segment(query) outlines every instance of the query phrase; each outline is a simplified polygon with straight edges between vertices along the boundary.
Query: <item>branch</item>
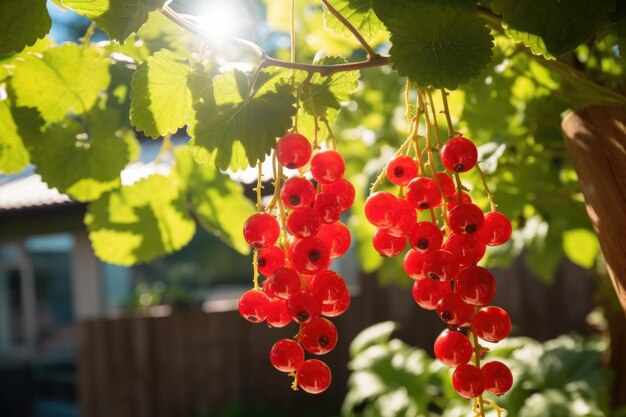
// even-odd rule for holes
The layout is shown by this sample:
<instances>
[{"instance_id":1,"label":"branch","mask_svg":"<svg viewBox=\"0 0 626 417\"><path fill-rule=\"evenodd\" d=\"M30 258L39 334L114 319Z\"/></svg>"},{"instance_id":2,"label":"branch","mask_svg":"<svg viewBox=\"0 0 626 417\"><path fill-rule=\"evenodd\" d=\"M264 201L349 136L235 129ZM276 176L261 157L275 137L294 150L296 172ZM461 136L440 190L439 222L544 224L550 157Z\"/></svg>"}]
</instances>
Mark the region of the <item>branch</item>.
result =
<instances>
[{"instance_id":1,"label":"branch","mask_svg":"<svg viewBox=\"0 0 626 417\"><path fill-rule=\"evenodd\" d=\"M367 52L368 59L371 59L378 55L364 38L360 32L342 15L335 8L329 4L327 0L321 0L321 1L328 11L338 19L355 37L362 46Z\"/></svg>"}]
</instances>

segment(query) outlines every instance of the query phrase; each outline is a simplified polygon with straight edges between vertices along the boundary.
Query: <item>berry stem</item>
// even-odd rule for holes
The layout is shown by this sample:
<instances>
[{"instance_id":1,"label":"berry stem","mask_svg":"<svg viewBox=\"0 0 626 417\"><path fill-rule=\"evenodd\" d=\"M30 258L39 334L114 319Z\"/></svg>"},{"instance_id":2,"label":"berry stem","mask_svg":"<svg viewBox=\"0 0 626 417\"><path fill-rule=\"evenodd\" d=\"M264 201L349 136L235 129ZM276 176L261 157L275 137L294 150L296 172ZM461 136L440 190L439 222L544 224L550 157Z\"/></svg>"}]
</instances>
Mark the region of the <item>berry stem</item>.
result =
<instances>
[{"instance_id":1,"label":"berry stem","mask_svg":"<svg viewBox=\"0 0 626 417\"><path fill-rule=\"evenodd\" d=\"M95 22L92 22L88 28L87 29L82 39L82 46L83 48L87 48L91 38L94 32L95 32L96 26Z\"/></svg>"},{"instance_id":2,"label":"berry stem","mask_svg":"<svg viewBox=\"0 0 626 417\"><path fill-rule=\"evenodd\" d=\"M258 174L257 175L257 186L252 190L256 192L257 202L257 211L260 211L259 212L263 210L262 203L262 199L261 190L263 189L262 180L262 164L260 160L258 160L257 163Z\"/></svg>"},{"instance_id":3,"label":"berry stem","mask_svg":"<svg viewBox=\"0 0 626 417\"><path fill-rule=\"evenodd\" d=\"M482 183L491 207L491 212L495 212L497 208L497 204L496 204L494 199L493 194L488 184L486 176L484 172L480 167L478 163L475 166L480 175Z\"/></svg>"},{"instance_id":4,"label":"berry stem","mask_svg":"<svg viewBox=\"0 0 626 417\"><path fill-rule=\"evenodd\" d=\"M386 170L388 163L387 163L384 168L380 173L370 188L369 193L372 194L374 193L376 188L382 183L384 179L386 174ZM395 157L402 154L413 142L413 138L410 134L409 136L401 146L396 152L393 157Z\"/></svg>"},{"instance_id":5,"label":"berry stem","mask_svg":"<svg viewBox=\"0 0 626 417\"><path fill-rule=\"evenodd\" d=\"M275 179L274 182L274 196L279 208L278 212L278 216L280 221L281 229L281 244L283 248L286 259L288 256L288 240L287 236L286 215L284 205L280 196L281 180L283 176L282 166L279 163L274 152L272 163L273 171Z\"/></svg>"},{"instance_id":6,"label":"berry stem","mask_svg":"<svg viewBox=\"0 0 626 417\"><path fill-rule=\"evenodd\" d=\"M454 172L454 176L457 190L459 204L461 204L463 203L462 194L463 187L461 182L459 173L458 172Z\"/></svg>"},{"instance_id":7,"label":"berry stem","mask_svg":"<svg viewBox=\"0 0 626 417\"><path fill-rule=\"evenodd\" d=\"M320 119L325 126L327 130L328 134L327 140L329 140L330 146L332 150L335 150L337 141L335 137L331 126L327 119L324 117L320 118Z\"/></svg>"},{"instance_id":8,"label":"berry stem","mask_svg":"<svg viewBox=\"0 0 626 417\"><path fill-rule=\"evenodd\" d=\"M155 159L155 164L159 164L164 160L167 155L167 154L171 153L173 149L171 141L171 134L168 134L163 137L163 141L158 154L157 155Z\"/></svg>"},{"instance_id":9,"label":"berry stem","mask_svg":"<svg viewBox=\"0 0 626 417\"><path fill-rule=\"evenodd\" d=\"M471 338L474 351L474 364L476 368L480 369L480 356L482 352L482 347L479 342L477 335L473 332L471 332L472 338ZM477 415L481 417L485 417L484 402L482 394L475 399L475 412L477 407L479 408ZM475 312L478 310L475 308Z\"/></svg>"},{"instance_id":10,"label":"berry stem","mask_svg":"<svg viewBox=\"0 0 626 417\"><path fill-rule=\"evenodd\" d=\"M445 115L448 128L448 132L449 138L455 137L459 133L454 129L450 114L448 101L446 97L450 94L444 89L440 89L441 92L443 107L442 113Z\"/></svg>"},{"instance_id":11,"label":"berry stem","mask_svg":"<svg viewBox=\"0 0 626 417\"><path fill-rule=\"evenodd\" d=\"M437 146L438 149L441 148L441 138L440 131L437 119L437 115L434 102L432 95L431 89L429 87L426 91L426 92L432 113L432 116L433 126L435 134Z\"/></svg>"},{"instance_id":12,"label":"berry stem","mask_svg":"<svg viewBox=\"0 0 626 417\"><path fill-rule=\"evenodd\" d=\"M255 291L260 289L259 282L258 260L258 257L260 249L255 248L253 254L253 283Z\"/></svg>"}]
</instances>

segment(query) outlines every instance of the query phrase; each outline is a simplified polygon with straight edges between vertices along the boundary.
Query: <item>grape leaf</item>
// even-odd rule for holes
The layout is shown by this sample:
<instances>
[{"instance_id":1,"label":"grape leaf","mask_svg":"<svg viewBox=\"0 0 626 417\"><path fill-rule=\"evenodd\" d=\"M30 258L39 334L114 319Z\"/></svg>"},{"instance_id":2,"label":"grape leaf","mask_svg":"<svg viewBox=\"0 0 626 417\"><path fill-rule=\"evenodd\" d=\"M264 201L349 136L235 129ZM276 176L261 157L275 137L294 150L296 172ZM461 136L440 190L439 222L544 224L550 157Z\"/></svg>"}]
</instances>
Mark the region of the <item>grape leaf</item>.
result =
<instances>
[{"instance_id":1,"label":"grape leaf","mask_svg":"<svg viewBox=\"0 0 626 417\"><path fill-rule=\"evenodd\" d=\"M166 134L172 134L192 121L195 114L193 105L203 87L209 85L210 79L199 64L194 67L186 60L167 50L158 52L139 65L132 78L130 119L133 126L138 130L155 139Z\"/></svg>"},{"instance_id":2,"label":"grape leaf","mask_svg":"<svg viewBox=\"0 0 626 417\"><path fill-rule=\"evenodd\" d=\"M79 201L91 201L100 197L103 193L118 187L120 183L120 172L130 162L138 157L139 145L132 132L122 129L118 131L120 115L116 109L101 110L97 109L89 114L87 129L76 121L68 119L59 124L51 125L38 136L25 136L25 140L37 171L51 188L55 187Z\"/></svg>"},{"instance_id":3,"label":"grape leaf","mask_svg":"<svg viewBox=\"0 0 626 417\"><path fill-rule=\"evenodd\" d=\"M180 186L180 180L175 176L153 175L130 186L125 186L104 195L99 199L89 205L85 220L91 242L97 256L105 262L126 266L149 261L180 249L189 243L195 232L195 224L186 209L185 191Z\"/></svg>"},{"instance_id":4,"label":"grape leaf","mask_svg":"<svg viewBox=\"0 0 626 417\"><path fill-rule=\"evenodd\" d=\"M113 39L123 43L128 36L133 33L138 31L141 26L147 21L149 12L159 9L164 6L165 0L62 0L63 5L73 10L78 14L86 16L95 22L97 26L103 30Z\"/></svg>"},{"instance_id":5,"label":"grape leaf","mask_svg":"<svg viewBox=\"0 0 626 417\"><path fill-rule=\"evenodd\" d=\"M295 114L295 98L289 85L277 83L274 88L248 93L250 88L248 79L242 71L234 70L215 77L212 86L203 91L201 100L195 105L196 119L190 126L189 131L192 138L190 142L197 162L216 166L221 169L239 170L255 164L257 160L264 160L266 155L270 153L276 142L277 137L283 135L292 125L291 117ZM263 80L258 78L255 89L263 88Z\"/></svg>"},{"instance_id":6,"label":"grape leaf","mask_svg":"<svg viewBox=\"0 0 626 417\"><path fill-rule=\"evenodd\" d=\"M333 7L355 27L367 41L372 41L381 31L385 29L384 25L376 15L372 7L374 0L328 0L329 4ZM353 37L353 34L333 15L325 8L324 13L324 19L326 27L334 32L334 33L348 37Z\"/></svg>"},{"instance_id":7,"label":"grape leaf","mask_svg":"<svg viewBox=\"0 0 626 417\"><path fill-rule=\"evenodd\" d=\"M180 177L187 182L187 192L191 200L191 208L196 218L202 226L216 235L240 253L248 254L250 249L241 232L243 221L255 212L255 206L244 194L243 188L239 183L232 181L228 176L222 175L217 169L195 163L192 153L189 148L181 147L176 150L176 167Z\"/></svg>"},{"instance_id":8,"label":"grape leaf","mask_svg":"<svg viewBox=\"0 0 626 417\"><path fill-rule=\"evenodd\" d=\"M422 86L430 85L436 88L454 89L478 75L490 60L493 38L481 19L477 15L471 1L459 0L418 0L414 1L394 0L375 0L374 9L391 33L390 61L393 67L401 76L408 76L410 80Z\"/></svg>"},{"instance_id":9,"label":"grape leaf","mask_svg":"<svg viewBox=\"0 0 626 417\"><path fill-rule=\"evenodd\" d=\"M524 1L508 0L493 0L492 8L495 13L502 15L503 26L507 35L529 47L534 54L543 55L548 58L553 58L572 51L579 45L589 38L603 25L608 21L610 12L614 10L614 0L528 0Z\"/></svg>"},{"instance_id":10,"label":"grape leaf","mask_svg":"<svg viewBox=\"0 0 626 417\"><path fill-rule=\"evenodd\" d=\"M29 154L21 139L11 113L8 100L0 101L0 172L3 174L10 174L19 172L29 164L30 160Z\"/></svg>"},{"instance_id":11,"label":"grape leaf","mask_svg":"<svg viewBox=\"0 0 626 417\"><path fill-rule=\"evenodd\" d=\"M15 61L15 67L14 76L11 83L17 97L17 106L36 107L47 122L58 122L64 119L69 110L76 115L88 112L93 106L100 92L106 89L110 82L109 65L108 61L99 55L95 49L87 48L82 48L74 44L63 44L65 45L47 50L40 55L28 54Z\"/></svg>"},{"instance_id":12,"label":"grape leaf","mask_svg":"<svg viewBox=\"0 0 626 417\"><path fill-rule=\"evenodd\" d=\"M37 40L42 38L47 34L51 27L51 20L46 7L46 0L2 0L0 3L0 29L0 54L5 54L21 51L25 46L34 44Z\"/></svg>"}]
</instances>

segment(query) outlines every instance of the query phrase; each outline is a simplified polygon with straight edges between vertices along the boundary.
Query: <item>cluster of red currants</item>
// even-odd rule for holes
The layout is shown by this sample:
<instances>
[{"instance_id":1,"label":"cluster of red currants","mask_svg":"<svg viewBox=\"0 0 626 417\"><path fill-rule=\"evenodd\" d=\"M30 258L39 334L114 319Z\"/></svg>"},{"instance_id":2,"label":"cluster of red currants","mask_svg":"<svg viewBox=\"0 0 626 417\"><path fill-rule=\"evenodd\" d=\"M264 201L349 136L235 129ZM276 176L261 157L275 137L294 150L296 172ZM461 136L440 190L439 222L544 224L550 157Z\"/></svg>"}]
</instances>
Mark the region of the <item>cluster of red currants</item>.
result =
<instances>
[{"instance_id":1,"label":"cluster of red currants","mask_svg":"<svg viewBox=\"0 0 626 417\"><path fill-rule=\"evenodd\" d=\"M294 388L299 387L309 393L321 393L329 387L331 380L331 371L325 363L316 359L305 360L305 351L315 355L322 355L331 351L337 343L338 333L334 324L325 317L335 317L344 313L350 305L350 296L342 276L329 269L333 260L345 254L351 243L351 236L347 227L339 221L340 215L351 207L354 201L355 190L351 183L344 178L345 162L342 156L334 150L316 151L312 157L313 150L307 138L297 133L291 133L279 139L275 151L276 160L283 168L299 169L301 175L307 166L315 183L302 175L289 178L280 186L280 179L275 183L279 193L278 209L274 213L271 207L248 218L243 227L244 238L256 251L258 272L267 277L260 288L255 288L243 294L239 302L239 311L242 317L253 323L265 322L271 327L284 327L293 321L301 326L298 334L292 339L281 339L270 350L270 361L274 367L295 377Z\"/></svg>"},{"instance_id":2,"label":"cluster of red currants","mask_svg":"<svg viewBox=\"0 0 626 417\"><path fill-rule=\"evenodd\" d=\"M437 172L431 177L419 175L417 162L408 156L396 156L387 164L386 175L392 184L402 187L399 198L389 192L376 192L369 197L365 205L365 214L369 222L378 228L373 237L373 247L384 257L396 256L403 252L408 241L410 248L403 259L405 273L414 280L412 291L416 304L427 310L435 310L440 318L448 327L437 338L434 345L435 356L444 364L455 369L453 376L453 385L457 392L465 398L476 398L486 390L497 395L504 394L512 385L512 374L507 366L497 361L486 363L480 368L480 361L486 350L478 344L476 337L489 342L497 342L508 336L512 324L507 313L499 307L488 306L496 293L496 281L488 270L476 265L482 259L487 247L501 245L510 238L512 231L511 224L505 215L495 211L484 214L478 206L472 203L471 197L455 186L451 177L444 172ZM463 137L455 137L448 141L441 151L442 162L446 169L458 174L472 169L477 164L477 148L471 141ZM443 231L437 226L434 209L441 208L446 225ZM431 211L432 221L418 221L418 212ZM474 365L468 364L474 355L474 361Z\"/></svg>"}]
</instances>

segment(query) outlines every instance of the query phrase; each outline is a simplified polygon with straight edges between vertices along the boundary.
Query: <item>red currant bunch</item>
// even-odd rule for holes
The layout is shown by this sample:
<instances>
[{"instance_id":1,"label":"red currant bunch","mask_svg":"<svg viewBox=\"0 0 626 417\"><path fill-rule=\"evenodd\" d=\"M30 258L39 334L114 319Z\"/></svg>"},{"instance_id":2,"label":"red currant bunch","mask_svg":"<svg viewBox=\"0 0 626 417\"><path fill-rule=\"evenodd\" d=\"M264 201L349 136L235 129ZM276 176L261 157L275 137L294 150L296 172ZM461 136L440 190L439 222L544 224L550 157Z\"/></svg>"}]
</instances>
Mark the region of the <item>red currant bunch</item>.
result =
<instances>
[{"instance_id":1,"label":"red currant bunch","mask_svg":"<svg viewBox=\"0 0 626 417\"><path fill-rule=\"evenodd\" d=\"M343 278L337 273L329 269L333 260L345 254L350 247L351 237L349 230L339 219L342 213L349 209L354 202L355 190L352 184L344 178L345 162L342 156L334 150L318 150L314 152L308 138L296 133L290 133L279 139L275 152L275 193L267 207L248 218L243 227L245 240L255 249L255 288L244 293L239 302L239 311L242 317L252 323L266 322L270 327L284 327L293 322L300 327L294 339L281 339L270 349L270 362L278 370L294 377L293 389L299 387L306 392L316 394L325 391L331 383L331 371L325 363L316 359L305 360L305 352L315 355L325 355L337 345L338 335L336 327L329 319L343 314L349 307L351 298ZM282 167L290 169L299 169L300 176L294 176L283 181ZM303 176L306 171L310 171L313 181ZM266 278L259 285L257 272Z\"/></svg>"}]
</instances>

